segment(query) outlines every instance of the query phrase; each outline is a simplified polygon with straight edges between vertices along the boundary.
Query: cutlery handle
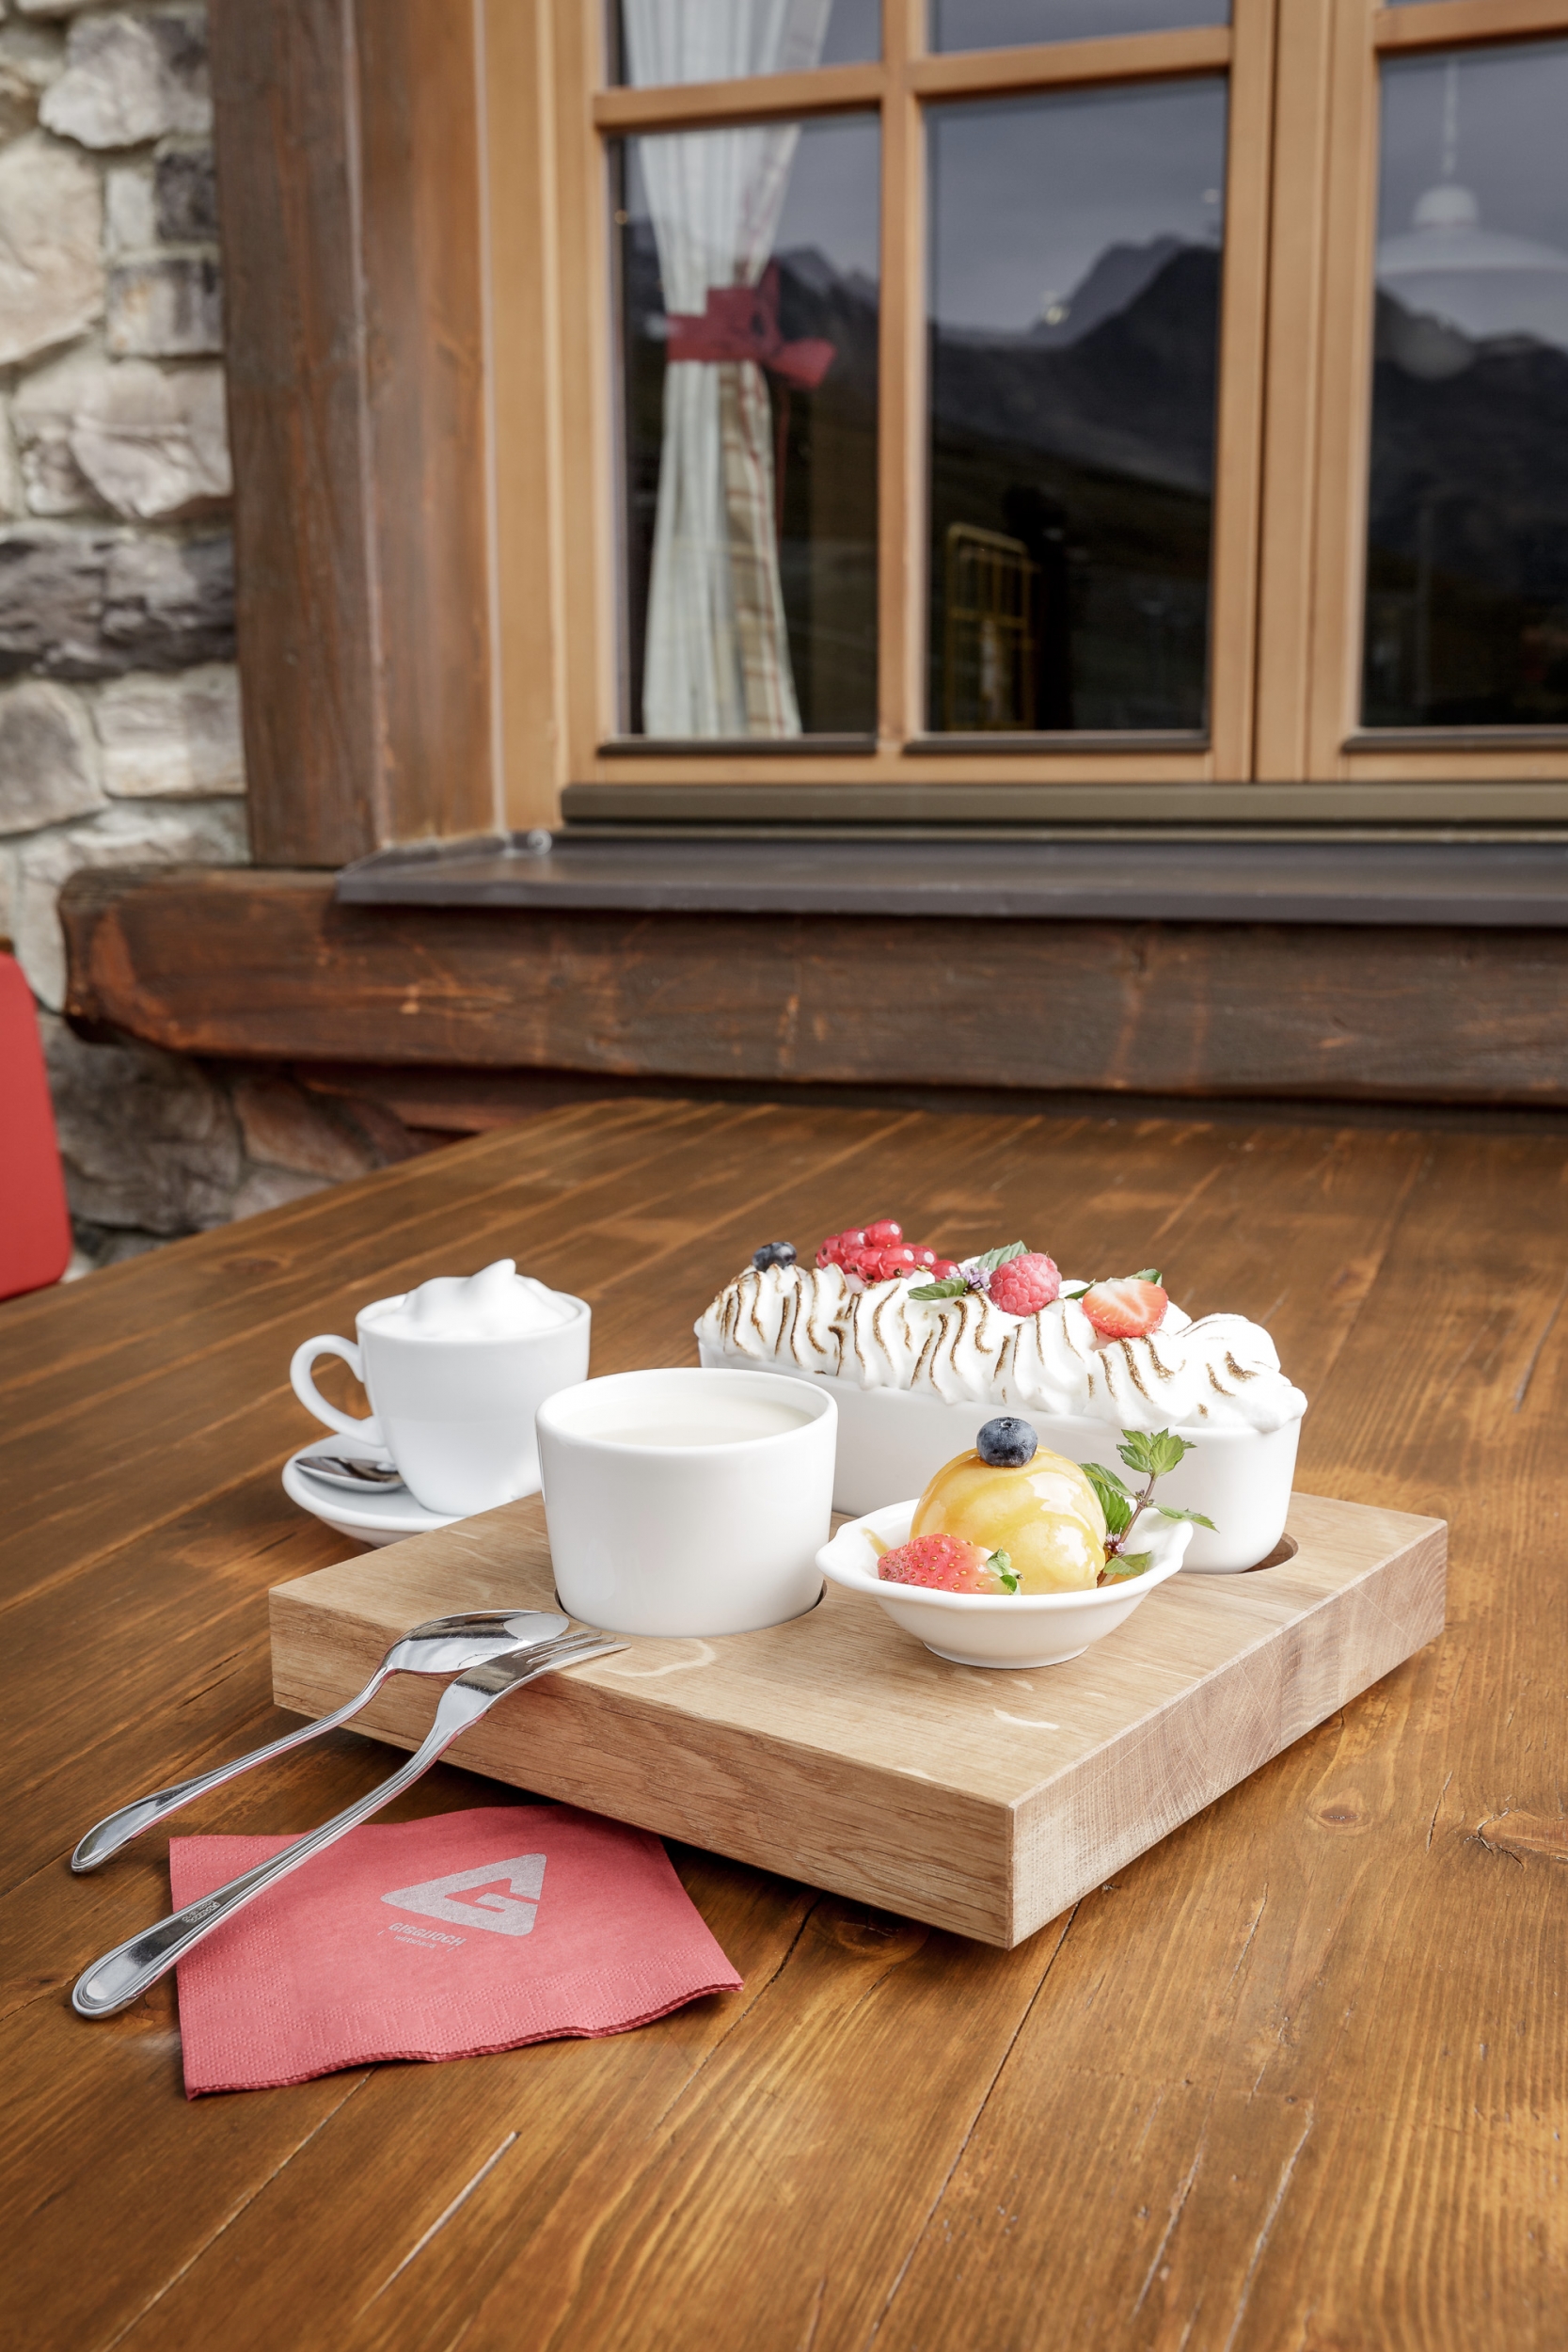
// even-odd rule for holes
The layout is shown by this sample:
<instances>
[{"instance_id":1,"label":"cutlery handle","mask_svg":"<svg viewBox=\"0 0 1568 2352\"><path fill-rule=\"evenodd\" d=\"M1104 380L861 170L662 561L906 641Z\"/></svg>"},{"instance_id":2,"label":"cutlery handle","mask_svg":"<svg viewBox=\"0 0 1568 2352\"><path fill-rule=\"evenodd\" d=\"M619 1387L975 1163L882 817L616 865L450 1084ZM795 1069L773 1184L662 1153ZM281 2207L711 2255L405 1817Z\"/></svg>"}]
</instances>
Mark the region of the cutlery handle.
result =
<instances>
[{"instance_id":1,"label":"cutlery handle","mask_svg":"<svg viewBox=\"0 0 1568 2352\"><path fill-rule=\"evenodd\" d=\"M578 1638L503 1680L511 1661L498 1661L448 1686L443 1693L432 1729L418 1751L396 1772L317 1829L303 1836L265 1862L111 1950L83 1973L72 1990L72 2008L85 2018L101 2019L129 2006L207 1934L277 1880L295 1869L371 1816L420 1776L462 1731L474 1723L506 1692L562 1667L585 1662L623 1646L611 1637Z\"/></svg>"},{"instance_id":2,"label":"cutlery handle","mask_svg":"<svg viewBox=\"0 0 1568 2352\"><path fill-rule=\"evenodd\" d=\"M71 1858L71 1871L81 1875L99 1867L132 1839L204 1793L344 1724L372 1699L387 1677L387 1669L380 1668L362 1691L331 1713L299 1726L268 1744L182 1782L139 1798L101 1820L81 1838Z\"/></svg>"},{"instance_id":3,"label":"cutlery handle","mask_svg":"<svg viewBox=\"0 0 1568 2352\"><path fill-rule=\"evenodd\" d=\"M93 2019L108 2016L132 2003L207 1934L274 1883L298 1867L378 1810L420 1776L458 1734L493 1704L493 1695L463 1691L454 1684L444 1692L434 1726L418 1751L394 1773L324 1824L227 1884L116 1947L83 1973L72 1992L72 2005L79 2015Z\"/></svg>"}]
</instances>

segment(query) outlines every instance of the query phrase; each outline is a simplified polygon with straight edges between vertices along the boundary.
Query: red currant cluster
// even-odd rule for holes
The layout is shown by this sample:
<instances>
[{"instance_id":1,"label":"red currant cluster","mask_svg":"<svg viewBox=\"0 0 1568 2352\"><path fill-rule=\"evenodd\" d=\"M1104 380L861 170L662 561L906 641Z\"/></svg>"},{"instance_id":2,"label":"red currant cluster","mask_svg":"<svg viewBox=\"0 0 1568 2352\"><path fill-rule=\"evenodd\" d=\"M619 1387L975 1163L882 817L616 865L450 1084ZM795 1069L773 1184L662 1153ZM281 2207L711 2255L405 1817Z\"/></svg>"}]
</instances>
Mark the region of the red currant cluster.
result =
<instances>
[{"instance_id":1,"label":"red currant cluster","mask_svg":"<svg viewBox=\"0 0 1568 2352\"><path fill-rule=\"evenodd\" d=\"M938 1279L957 1273L957 1265L927 1248L906 1243L900 1223L887 1217L828 1237L818 1247L815 1260L819 1268L832 1263L868 1285L894 1278L916 1275Z\"/></svg>"}]
</instances>

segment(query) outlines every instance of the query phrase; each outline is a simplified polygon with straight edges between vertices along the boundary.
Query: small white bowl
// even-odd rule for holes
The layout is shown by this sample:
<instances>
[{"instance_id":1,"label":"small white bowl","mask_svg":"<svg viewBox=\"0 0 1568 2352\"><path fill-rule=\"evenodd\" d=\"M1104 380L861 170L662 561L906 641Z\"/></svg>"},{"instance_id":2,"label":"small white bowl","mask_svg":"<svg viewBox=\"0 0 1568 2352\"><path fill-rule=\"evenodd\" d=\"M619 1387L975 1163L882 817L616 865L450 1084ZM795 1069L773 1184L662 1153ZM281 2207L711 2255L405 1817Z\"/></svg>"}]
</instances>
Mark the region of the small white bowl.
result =
<instances>
[{"instance_id":1,"label":"small white bowl","mask_svg":"<svg viewBox=\"0 0 1568 2352\"><path fill-rule=\"evenodd\" d=\"M912 1500L884 1507L844 1526L816 1556L822 1575L845 1588L875 1597L895 1623L941 1658L974 1667L1019 1669L1067 1662L1119 1626L1149 1593L1180 1569L1194 1531L1190 1523L1158 1519L1150 1529L1140 1520L1136 1547L1153 1553L1153 1565L1140 1576L1092 1589L1051 1594L981 1595L956 1594L884 1581L879 1575L874 1535L889 1549L908 1540L917 1502Z\"/></svg>"}]
</instances>

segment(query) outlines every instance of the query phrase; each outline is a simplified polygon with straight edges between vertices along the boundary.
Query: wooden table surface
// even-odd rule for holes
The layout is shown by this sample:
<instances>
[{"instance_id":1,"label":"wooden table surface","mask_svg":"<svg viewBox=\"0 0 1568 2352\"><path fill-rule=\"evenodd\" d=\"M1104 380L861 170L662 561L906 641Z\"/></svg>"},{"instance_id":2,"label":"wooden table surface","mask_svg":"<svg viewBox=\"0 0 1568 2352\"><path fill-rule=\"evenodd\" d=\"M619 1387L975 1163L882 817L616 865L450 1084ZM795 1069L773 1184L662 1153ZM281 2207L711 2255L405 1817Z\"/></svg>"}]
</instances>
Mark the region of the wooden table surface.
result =
<instances>
[{"instance_id":1,"label":"wooden table surface","mask_svg":"<svg viewBox=\"0 0 1568 2352\"><path fill-rule=\"evenodd\" d=\"M1568 1582L1561 1570L1568 1369L1568 1141L1551 1136L635 1103L564 1109L0 1311L4 1556L6 2342L94 2352L112 2346L755 2347L757 2352L1024 2352L1051 2344L1275 2352L1561 2344L1567 2337L1563 1915L1568 1882L1563 1707ZM65 1859L81 1830L116 1802L272 1736L264 1591L348 1549L282 1497L277 1467L310 1426L285 1385L291 1348L375 1295L501 1255L594 1302L595 1370L691 1359L691 1319L760 1240L819 1234L881 1213L955 1251L1021 1235L1077 1270L1164 1264L1179 1299L1263 1320L1310 1399L1299 1476L1308 1490L1447 1517L1453 1525L1447 1636L1024 1945L1005 1954L689 1850L676 1865L745 1985L631 2035L441 2065L386 2065L277 2090L185 2102L172 1979L107 2025L76 2020L68 1989L86 1961L167 1909L166 1837L154 1833L95 1878L72 1881ZM382 1775L387 1751L346 1732L191 1809L181 1829L293 1832L322 1819ZM493 1801L494 1785L440 1768L392 1818Z\"/></svg>"}]
</instances>

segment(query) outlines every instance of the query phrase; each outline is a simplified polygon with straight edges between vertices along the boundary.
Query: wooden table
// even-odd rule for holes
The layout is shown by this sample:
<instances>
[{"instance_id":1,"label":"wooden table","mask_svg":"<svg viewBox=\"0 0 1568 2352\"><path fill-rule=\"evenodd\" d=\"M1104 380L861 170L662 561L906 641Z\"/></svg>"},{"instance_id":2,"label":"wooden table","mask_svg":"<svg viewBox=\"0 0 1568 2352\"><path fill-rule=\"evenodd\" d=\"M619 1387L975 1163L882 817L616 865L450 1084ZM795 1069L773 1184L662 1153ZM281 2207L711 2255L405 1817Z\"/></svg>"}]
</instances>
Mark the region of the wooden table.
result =
<instances>
[{"instance_id":1,"label":"wooden table","mask_svg":"<svg viewBox=\"0 0 1568 2352\"><path fill-rule=\"evenodd\" d=\"M759 2352L1021 2352L1047 2344L1302 2352L1561 2344L1567 2335L1563 1946L1568 1818L1562 1765L1568 1140L1548 1136L632 1103L566 1109L0 1311L5 1545L8 2342L62 2347L757 2347ZM1312 1399L1300 1473L1307 1489L1449 1517L1453 1525L1448 1635L1027 1944L1004 1954L688 1850L676 1862L746 1985L633 2035L444 2065L384 2066L278 2090L185 2103L172 1982L106 2026L77 2021L67 1992L83 1963L168 1907L162 1836L83 1882L65 1867L75 1836L110 1804L283 1729L269 1696L264 1591L346 1550L281 1496L277 1465L309 1429L283 1377L292 1345L377 1295L502 1254L594 1303L596 1369L689 1360L692 1316L756 1243L889 1212L950 1248L1023 1236L1077 1269L1164 1263L1180 1299L1257 1315ZM194 1809L182 1827L278 1832L307 1827L380 1776L387 1751L347 1733ZM438 1769L399 1810L406 1817L492 1800L494 1785Z\"/></svg>"}]
</instances>

